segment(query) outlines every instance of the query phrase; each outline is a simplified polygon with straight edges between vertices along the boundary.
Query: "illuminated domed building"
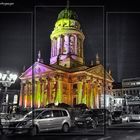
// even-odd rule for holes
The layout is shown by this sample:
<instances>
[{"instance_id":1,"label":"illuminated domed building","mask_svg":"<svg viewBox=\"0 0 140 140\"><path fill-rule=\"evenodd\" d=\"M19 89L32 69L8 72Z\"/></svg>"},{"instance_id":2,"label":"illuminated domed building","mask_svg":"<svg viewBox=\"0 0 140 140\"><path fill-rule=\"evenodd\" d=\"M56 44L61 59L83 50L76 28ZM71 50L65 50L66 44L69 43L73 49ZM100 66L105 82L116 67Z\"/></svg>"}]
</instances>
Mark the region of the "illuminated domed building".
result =
<instances>
[{"instance_id":1,"label":"illuminated domed building","mask_svg":"<svg viewBox=\"0 0 140 140\"><path fill-rule=\"evenodd\" d=\"M87 105L88 107L93 108L99 108L103 106L104 94L106 90L106 100L110 100L111 96L112 88L112 84L113 80L111 74L105 71L103 66L100 61L98 54L96 56L96 65L92 65L89 67L84 65L84 57L83 53L84 49L83 44L85 37L81 29L76 13L69 9L70 8L66 8L60 12L56 21L54 29L50 35L51 43L51 49L50 64L48 65L44 64L41 58L41 53L39 52L37 61L20 76L21 81L20 102L20 106L26 107L30 107L34 104L35 107L43 107L50 103L54 103L56 104L61 103L65 103L71 105L79 104L83 103ZM107 103L107 107L110 103ZM31 90L34 89L34 92Z\"/></svg>"}]
</instances>

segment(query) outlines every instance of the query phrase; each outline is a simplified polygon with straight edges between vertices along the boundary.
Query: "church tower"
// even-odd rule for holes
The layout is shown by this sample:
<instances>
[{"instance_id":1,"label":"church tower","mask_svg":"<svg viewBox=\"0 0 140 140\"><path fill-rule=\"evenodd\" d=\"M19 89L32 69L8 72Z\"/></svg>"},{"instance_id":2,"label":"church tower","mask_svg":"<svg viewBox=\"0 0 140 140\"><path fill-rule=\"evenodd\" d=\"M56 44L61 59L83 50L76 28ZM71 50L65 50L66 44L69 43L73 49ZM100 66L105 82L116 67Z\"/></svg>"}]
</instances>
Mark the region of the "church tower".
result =
<instances>
[{"instance_id":1,"label":"church tower","mask_svg":"<svg viewBox=\"0 0 140 140\"><path fill-rule=\"evenodd\" d=\"M56 21L54 30L52 32L50 36L51 42L51 50L50 65L56 65L61 66L65 68L71 68L78 67L84 65L83 46L84 39L85 37L80 27L80 23L78 21L78 17L76 13L68 8L63 9L58 15L57 21Z\"/></svg>"}]
</instances>

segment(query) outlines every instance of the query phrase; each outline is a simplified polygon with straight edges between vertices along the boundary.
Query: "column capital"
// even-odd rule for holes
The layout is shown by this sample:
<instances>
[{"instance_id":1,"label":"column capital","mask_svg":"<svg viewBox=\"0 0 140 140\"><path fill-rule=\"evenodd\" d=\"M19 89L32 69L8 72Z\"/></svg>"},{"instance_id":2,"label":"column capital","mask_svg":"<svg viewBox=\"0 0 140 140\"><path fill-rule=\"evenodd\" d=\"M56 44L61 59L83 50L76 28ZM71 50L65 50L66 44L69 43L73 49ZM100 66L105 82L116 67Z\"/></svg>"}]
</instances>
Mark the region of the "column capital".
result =
<instances>
[{"instance_id":1,"label":"column capital","mask_svg":"<svg viewBox=\"0 0 140 140\"><path fill-rule=\"evenodd\" d=\"M22 80L21 83L21 84L25 84L26 82L26 80Z\"/></svg>"}]
</instances>

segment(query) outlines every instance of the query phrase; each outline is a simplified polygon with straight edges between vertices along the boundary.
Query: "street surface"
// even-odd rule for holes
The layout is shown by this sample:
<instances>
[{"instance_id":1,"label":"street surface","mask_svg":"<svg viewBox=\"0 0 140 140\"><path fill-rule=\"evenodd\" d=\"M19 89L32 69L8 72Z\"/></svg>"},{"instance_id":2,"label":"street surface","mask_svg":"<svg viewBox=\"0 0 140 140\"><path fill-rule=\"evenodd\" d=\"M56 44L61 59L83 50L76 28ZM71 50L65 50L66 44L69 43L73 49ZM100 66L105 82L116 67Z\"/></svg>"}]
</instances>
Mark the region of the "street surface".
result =
<instances>
[{"instance_id":1,"label":"street surface","mask_svg":"<svg viewBox=\"0 0 140 140\"><path fill-rule=\"evenodd\" d=\"M61 140L140 140L140 122L129 122L131 123L115 124L104 130L105 129L101 126L94 130L92 129L80 128L72 128L70 132L66 134L59 132L55 132L41 133L36 136L32 137L32 136L25 135L21 135L9 136L10 137L5 136L1 136L0 140L1 139L2 140L8 139L6 140L26 140L24 139L46 140L44 139L50 140L54 139Z\"/></svg>"}]
</instances>

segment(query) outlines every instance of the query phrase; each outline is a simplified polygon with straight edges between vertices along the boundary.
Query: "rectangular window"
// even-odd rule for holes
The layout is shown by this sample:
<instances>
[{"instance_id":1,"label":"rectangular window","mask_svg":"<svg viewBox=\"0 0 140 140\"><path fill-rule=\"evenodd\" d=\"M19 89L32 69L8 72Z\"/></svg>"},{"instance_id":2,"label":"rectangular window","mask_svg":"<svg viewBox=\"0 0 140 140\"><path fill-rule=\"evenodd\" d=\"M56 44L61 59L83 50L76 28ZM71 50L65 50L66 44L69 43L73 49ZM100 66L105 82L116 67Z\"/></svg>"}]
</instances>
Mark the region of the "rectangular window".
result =
<instances>
[{"instance_id":1,"label":"rectangular window","mask_svg":"<svg viewBox=\"0 0 140 140\"><path fill-rule=\"evenodd\" d=\"M73 89L77 89L77 84L74 84L73 87Z\"/></svg>"},{"instance_id":2,"label":"rectangular window","mask_svg":"<svg viewBox=\"0 0 140 140\"><path fill-rule=\"evenodd\" d=\"M62 111L63 115L64 116L68 116L67 112L66 111Z\"/></svg>"},{"instance_id":3,"label":"rectangular window","mask_svg":"<svg viewBox=\"0 0 140 140\"><path fill-rule=\"evenodd\" d=\"M47 111L43 112L39 118L40 119L48 118L52 117L52 112L50 111Z\"/></svg>"},{"instance_id":4,"label":"rectangular window","mask_svg":"<svg viewBox=\"0 0 140 140\"><path fill-rule=\"evenodd\" d=\"M53 117L62 117L62 112L59 110L53 110Z\"/></svg>"}]
</instances>

